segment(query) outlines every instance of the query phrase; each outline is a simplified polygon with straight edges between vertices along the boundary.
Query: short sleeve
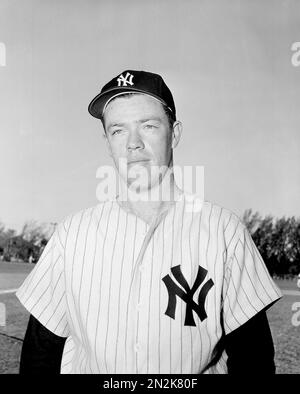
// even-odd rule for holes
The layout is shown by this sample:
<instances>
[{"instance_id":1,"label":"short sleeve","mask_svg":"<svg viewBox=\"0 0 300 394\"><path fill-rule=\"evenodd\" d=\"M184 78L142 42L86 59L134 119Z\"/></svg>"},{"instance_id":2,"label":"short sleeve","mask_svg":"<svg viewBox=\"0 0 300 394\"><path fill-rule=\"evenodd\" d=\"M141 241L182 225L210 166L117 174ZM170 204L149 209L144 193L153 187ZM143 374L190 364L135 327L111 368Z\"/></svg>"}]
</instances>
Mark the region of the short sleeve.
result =
<instances>
[{"instance_id":1,"label":"short sleeve","mask_svg":"<svg viewBox=\"0 0 300 394\"><path fill-rule=\"evenodd\" d=\"M62 238L62 228L59 225L47 244L37 264L17 292L16 295L25 308L44 326L49 330L58 336L65 337L69 336L69 328L67 318L67 309L65 289L64 270L64 260Z\"/></svg>"},{"instance_id":2,"label":"short sleeve","mask_svg":"<svg viewBox=\"0 0 300 394\"><path fill-rule=\"evenodd\" d=\"M225 268L224 284L223 289L223 318L225 333L228 334L243 324L259 312L272 304L282 296L280 291L269 274L265 264L247 229L241 224L241 231L233 252Z\"/></svg>"}]
</instances>

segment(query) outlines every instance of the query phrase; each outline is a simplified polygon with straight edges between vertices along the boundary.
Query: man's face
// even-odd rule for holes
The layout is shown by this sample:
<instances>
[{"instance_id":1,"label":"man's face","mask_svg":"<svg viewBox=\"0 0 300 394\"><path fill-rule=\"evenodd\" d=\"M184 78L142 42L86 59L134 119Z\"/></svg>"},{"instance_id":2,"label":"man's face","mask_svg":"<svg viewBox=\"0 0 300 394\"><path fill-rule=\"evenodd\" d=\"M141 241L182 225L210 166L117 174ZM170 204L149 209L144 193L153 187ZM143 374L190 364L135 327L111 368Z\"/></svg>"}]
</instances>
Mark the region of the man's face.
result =
<instances>
[{"instance_id":1,"label":"man's face","mask_svg":"<svg viewBox=\"0 0 300 394\"><path fill-rule=\"evenodd\" d=\"M121 176L128 186L132 186L133 182L135 186L139 186L140 190L148 190L159 182L159 177L157 171L152 170L164 166L165 170L172 165L172 151L173 129L170 129L168 118L161 103L150 96L142 94L133 94L126 97L120 96L107 105L104 115L104 122L107 140L110 153ZM120 167L119 159L127 159L127 168Z\"/></svg>"}]
</instances>

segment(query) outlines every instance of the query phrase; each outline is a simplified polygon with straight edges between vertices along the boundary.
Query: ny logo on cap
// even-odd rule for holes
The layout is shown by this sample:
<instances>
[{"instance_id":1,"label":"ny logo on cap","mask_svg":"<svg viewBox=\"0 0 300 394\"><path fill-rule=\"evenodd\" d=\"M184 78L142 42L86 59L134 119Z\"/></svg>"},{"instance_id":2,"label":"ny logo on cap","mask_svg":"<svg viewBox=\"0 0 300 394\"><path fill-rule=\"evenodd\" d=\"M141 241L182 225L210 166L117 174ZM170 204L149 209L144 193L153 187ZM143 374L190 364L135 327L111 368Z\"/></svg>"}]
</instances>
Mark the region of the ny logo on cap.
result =
<instances>
[{"instance_id":1,"label":"ny logo on cap","mask_svg":"<svg viewBox=\"0 0 300 394\"><path fill-rule=\"evenodd\" d=\"M120 75L117 80L118 84L118 86L121 86L134 85L132 81L133 77L133 75L128 72L127 71L125 78L122 73L121 75Z\"/></svg>"}]
</instances>

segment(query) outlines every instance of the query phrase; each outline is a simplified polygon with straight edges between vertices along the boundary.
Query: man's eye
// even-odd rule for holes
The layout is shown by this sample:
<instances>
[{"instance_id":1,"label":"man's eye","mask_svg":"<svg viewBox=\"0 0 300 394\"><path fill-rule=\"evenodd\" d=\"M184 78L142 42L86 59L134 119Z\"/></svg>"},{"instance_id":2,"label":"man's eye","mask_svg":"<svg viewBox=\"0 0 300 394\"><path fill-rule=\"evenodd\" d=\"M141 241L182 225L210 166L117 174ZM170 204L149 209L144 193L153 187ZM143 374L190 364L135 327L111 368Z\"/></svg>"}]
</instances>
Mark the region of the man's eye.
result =
<instances>
[{"instance_id":1,"label":"man's eye","mask_svg":"<svg viewBox=\"0 0 300 394\"><path fill-rule=\"evenodd\" d=\"M154 125L150 124L147 124L143 126L147 129L153 129L158 128Z\"/></svg>"},{"instance_id":2,"label":"man's eye","mask_svg":"<svg viewBox=\"0 0 300 394\"><path fill-rule=\"evenodd\" d=\"M112 135L120 134L122 131L122 129L117 129L112 131Z\"/></svg>"}]
</instances>

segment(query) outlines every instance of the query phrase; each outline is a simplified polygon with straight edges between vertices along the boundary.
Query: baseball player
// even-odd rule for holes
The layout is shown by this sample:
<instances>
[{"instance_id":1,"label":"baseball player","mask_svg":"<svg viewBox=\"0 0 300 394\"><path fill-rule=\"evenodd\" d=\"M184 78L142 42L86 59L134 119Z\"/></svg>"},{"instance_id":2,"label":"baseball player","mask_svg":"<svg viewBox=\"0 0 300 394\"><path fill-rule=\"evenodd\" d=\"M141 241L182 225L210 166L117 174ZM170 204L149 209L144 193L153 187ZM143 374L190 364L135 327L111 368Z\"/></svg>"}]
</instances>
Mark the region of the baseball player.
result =
<instances>
[{"instance_id":1,"label":"baseball player","mask_svg":"<svg viewBox=\"0 0 300 394\"><path fill-rule=\"evenodd\" d=\"M173 151L180 139L183 125L178 121L172 94L161 76L149 72L126 70L106 84L89 105L89 113L103 122L105 140L122 184L118 193L92 207L71 215L58 225L35 268L27 278L16 295L31 315L23 344L20 373L107 374L195 374L274 373L274 347L265 311L281 296L246 228L236 215L228 210L206 201L199 202L198 196L181 190L176 184L173 172ZM134 197L149 195L149 190L160 198L150 199ZM126 159L125 166L120 165L120 159Z\"/></svg>"}]
</instances>

